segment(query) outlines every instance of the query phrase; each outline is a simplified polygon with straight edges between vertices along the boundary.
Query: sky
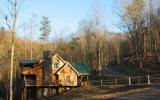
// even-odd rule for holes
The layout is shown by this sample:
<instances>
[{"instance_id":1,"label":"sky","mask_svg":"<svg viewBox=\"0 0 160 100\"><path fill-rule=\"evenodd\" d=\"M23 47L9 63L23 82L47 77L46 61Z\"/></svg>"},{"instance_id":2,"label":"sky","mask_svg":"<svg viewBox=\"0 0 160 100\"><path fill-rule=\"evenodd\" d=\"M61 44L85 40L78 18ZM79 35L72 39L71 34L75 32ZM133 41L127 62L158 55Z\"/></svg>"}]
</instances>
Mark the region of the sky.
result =
<instances>
[{"instance_id":1,"label":"sky","mask_svg":"<svg viewBox=\"0 0 160 100\"><path fill-rule=\"evenodd\" d=\"M87 19L89 19L93 14L93 9L96 2L95 1L97 0L20 0L20 7L19 26L24 23L29 23L30 21L31 16L33 16L33 23L35 23L35 28L38 30L39 30L39 26L40 22L42 16L48 16L51 21L52 31L52 35L53 37L70 36L68 35L75 33L77 29L78 31L79 24L82 20ZM118 9L116 5L117 0L99 0L100 10L100 14L102 19L102 23L107 27L108 31L115 32L120 32L119 28L117 26L119 19L116 13L116 9ZM19 36L23 36L22 32L21 32L17 35ZM3 1L0 5L1 7L4 6ZM39 31L38 31L35 32L39 34Z\"/></svg>"}]
</instances>

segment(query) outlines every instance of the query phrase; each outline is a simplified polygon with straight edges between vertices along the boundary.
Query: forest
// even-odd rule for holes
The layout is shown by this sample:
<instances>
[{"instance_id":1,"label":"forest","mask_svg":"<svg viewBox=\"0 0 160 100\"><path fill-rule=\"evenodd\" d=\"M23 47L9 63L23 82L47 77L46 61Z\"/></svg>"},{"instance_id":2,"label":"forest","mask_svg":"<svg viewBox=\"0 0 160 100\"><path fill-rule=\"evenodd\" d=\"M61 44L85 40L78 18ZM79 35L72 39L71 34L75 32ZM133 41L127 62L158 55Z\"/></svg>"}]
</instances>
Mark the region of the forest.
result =
<instances>
[{"instance_id":1,"label":"forest","mask_svg":"<svg viewBox=\"0 0 160 100\"><path fill-rule=\"evenodd\" d=\"M147 57L151 56L152 58L153 65L158 63L160 60L160 1L157 4L153 3L157 0L120 0L118 5L119 5L115 12L120 19L120 22L116 26L123 32L118 32L116 33L108 31L106 26L101 23L101 18L100 11L96 5L93 16L90 18L85 18L81 21L77 30L70 36L66 38L61 38L57 40L49 41L50 35L53 31L51 25L50 18L45 15L40 18L42 19L38 21L40 27L38 28L40 33L37 40L33 39L34 29L34 25L33 21L28 21L28 27L22 31L23 38L17 36L18 27L17 23L19 14L19 0L6 0L8 11L0 12L1 18L0 23L4 22L3 23L0 29L0 99L7 100L10 98L17 100L21 92L23 83L20 78L20 69L19 64L20 60L26 59L37 60L42 59L43 51L48 50L52 51L53 54L57 53L68 61L72 63L83 63L88 64L91 68L92 74L96 75L95 73L102 70L106 67L113 64L119 64L123 63L125 58L133 56L140 69L145 69L145 65L143 65L143 60ZM23 34L26 30L28 31ZM13 93L11 98L11 94Z\"/></svg>"}]
</instances>

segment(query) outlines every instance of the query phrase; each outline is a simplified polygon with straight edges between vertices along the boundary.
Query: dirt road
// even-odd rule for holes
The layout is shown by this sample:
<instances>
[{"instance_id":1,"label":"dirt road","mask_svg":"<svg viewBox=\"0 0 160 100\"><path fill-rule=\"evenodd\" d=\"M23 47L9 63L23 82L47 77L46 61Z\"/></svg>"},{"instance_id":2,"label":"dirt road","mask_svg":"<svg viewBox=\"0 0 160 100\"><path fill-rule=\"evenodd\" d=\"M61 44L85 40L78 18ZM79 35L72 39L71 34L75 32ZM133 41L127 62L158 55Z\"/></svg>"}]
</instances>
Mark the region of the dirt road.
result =
<instances>
[{"instance_id":1,"label":"dirt road","mask_svg":"<svg viewBox=\"0 0 160 100\"><path fill-rule=\"evenodd\" d=\"M160 100L160 89L158 89L154 88L154 89L147 91L146 91L142 93L136 93L122 96L118 97L116 97L110 100Z\"/></svg>"}]
</instances>

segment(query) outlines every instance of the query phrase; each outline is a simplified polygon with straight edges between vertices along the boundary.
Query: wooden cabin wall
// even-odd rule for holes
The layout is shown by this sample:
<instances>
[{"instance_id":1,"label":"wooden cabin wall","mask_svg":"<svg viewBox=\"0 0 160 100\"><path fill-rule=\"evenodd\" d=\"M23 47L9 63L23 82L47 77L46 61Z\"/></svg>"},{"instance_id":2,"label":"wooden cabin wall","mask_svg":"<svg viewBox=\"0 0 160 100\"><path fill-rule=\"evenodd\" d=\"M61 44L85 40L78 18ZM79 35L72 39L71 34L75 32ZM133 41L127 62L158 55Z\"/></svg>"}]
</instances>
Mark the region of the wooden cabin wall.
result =
<instances>
[{"instance_id":1,"label":"wooden cabin wall","mask_svg":"<svg viewBox=\"0 0 160 100\"><path fill-rule=\"evenodd\" d=\"M77 73L68 65L64 67L59 73L59 80L63 86L69 86L67 85L72 86L77 86ZM68 80L66 79L67 75L70 75L70 81L66 81Z\"/></svg>"},{"instance_id":2,"label":"wooden cabin wall","mask_svg":"<svg viewBox=\"0 0 160 100\"><path fill-rule=\"evenodd\" d=\"M56 79L55 72L57 72L57 70L61 67L65 65L65 64L61 59L56 56L53 56L52 58L52 62L59 62L59 66L60 67L56 68L53 63L52 66L52 83L56 82L57 80Z\"/></svg>"},{"instance_id":3,"label":"wooden cabin wall","mask_svg":"<svg viewBox=\"0 0 160 100\"><path fill-rule=\"evenodd\" d=\"M37 85L41 85L42 83L43 78L42 73L42 69L43 68L39 67L37 68L36 68L32 70L27 70L23 72L23 75L36 75L36 83Z\"/></svg>"},{"instance_id":4,"label":"wooden cabin wall","mask_svg":"<svg viewBox=\"0 0 160 100\"><path fill-rule=\"evenodd\" d=\"M43 77L42 72L42 68L36 71L35 72L37 77L36 78L37 85L39 85L43 84Z\"/></svg>"}]
</instances>

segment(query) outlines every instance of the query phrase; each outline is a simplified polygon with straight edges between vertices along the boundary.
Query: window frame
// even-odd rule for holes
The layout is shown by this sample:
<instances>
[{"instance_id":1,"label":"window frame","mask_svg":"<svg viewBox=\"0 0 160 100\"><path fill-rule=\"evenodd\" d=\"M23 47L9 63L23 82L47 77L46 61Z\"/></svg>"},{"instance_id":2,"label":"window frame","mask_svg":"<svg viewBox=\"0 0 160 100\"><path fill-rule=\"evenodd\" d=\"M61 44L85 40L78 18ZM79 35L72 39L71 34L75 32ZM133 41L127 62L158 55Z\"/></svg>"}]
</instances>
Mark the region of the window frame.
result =
<instances>
[{"instance_id":1,"label":"window frame","mask_svg":"<svg viewBox=\"0 0 160 100\"><path fill-rule=\"evenodd\" d=\"M53 67L55 68L59 68L59 62L55 61L57 62L53 61L52 64Z\"/></svg>"},{"instance_id":2,"label":"window frame","mask_svg":"<svg viewBox=\"0 0 160 100\"><path fill-rule=\"evenodd\" d=\"M71 75L70 74L66 74L65 77L66 82L67 81L71 81Z\"/></svg>"}]
</instances>

